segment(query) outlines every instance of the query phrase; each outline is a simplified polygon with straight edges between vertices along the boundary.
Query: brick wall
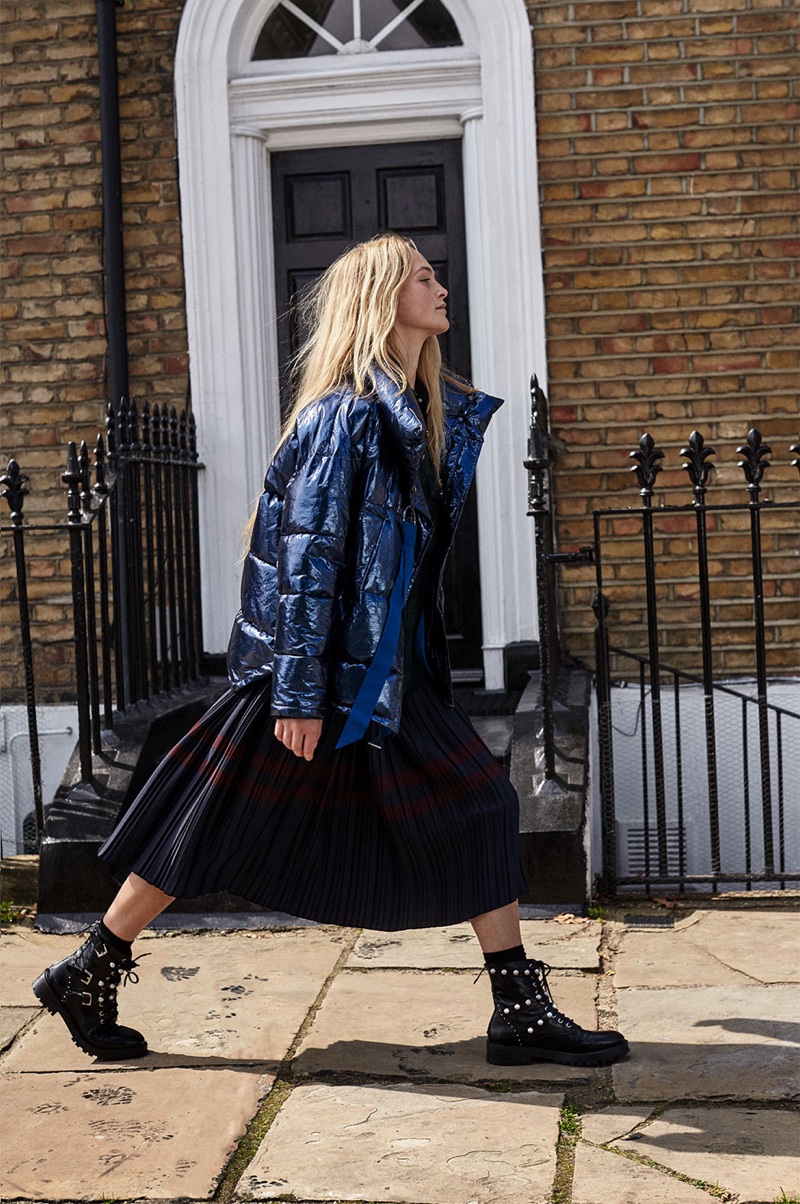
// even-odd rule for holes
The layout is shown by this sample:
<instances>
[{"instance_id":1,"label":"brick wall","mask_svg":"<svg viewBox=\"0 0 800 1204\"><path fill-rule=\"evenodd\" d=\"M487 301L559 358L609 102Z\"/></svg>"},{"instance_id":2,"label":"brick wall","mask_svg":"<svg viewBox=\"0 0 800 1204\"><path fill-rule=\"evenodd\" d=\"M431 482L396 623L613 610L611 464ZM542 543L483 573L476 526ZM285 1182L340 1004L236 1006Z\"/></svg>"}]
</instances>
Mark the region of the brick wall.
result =
<instances>
[{"instance_id":1,"label":"brick wall","mask_svg":"<svg viewBox=\"0 0 800 1204\"><path fill-rule=\"evenodd\" d=\"M32 0L3 5L2 63L4 106L0 128L2 154L3 362L3 398L0 461L14 456L32 479L25 509L30 518L61 518L67 513L61 477L67 440L95 438L104 421L107 387L102 258L100 127L95 6L92 0ZM163 0L139 0L117 9L124 220L131 393L176 405L186 400L188 365L173 107L172 65L181 5ZM48 625L48 644L40 651L55 689L71 690L65 642L69 640L68 557L53 556L53 537L31 539L33 618ZM6 571L8 548L4 542L1 617L6 634L0 654L3 681L18 681L13 648L14 596Z\"/></svg>"},{"instance_id":2,"label":"brick wall","mask_svg":"<svg viewBox=\"0 0 800 1204\"><path fill-rule=\"evenodd\" d=\"M658 495L689 499L677 452L695 426L719 449L718 497L732 499L737 444L754 423L777 452L767 482L776 497L796 477L785 448L800 435L797 400L797 182L796 12L789 0L614 0L572 4L539 0L529 3L535 55L552 414L557 438L559 539L564 548L588 542L594 505L636 500L627 471L627 453L647 428L668 453ZM100 162L95 6L92 0L20 0L4 5L2 153L4 396L0 457L13 455L34 478L26 509L31 516L63 515L63 445L70 438L92 438L102 424L107 388L103 315ZM181 0L137 0L118 9L124 209L132 392L155 400L182 401L187 383L186 335L173 118L173 62ZM796 662L789 625L797 613L797 530L789 518L770 533L767 592L772 610L776 664ZM690 534L676 529L659 544L667 638L680 642L692 626L685 584L692 553ZM42 537L32 584L34 615L68 637L67 559L54 555ZM733 631L742 602L736 575L742 569L746 535L732 519L719 524L717 619ZM585 657L590 649L592 578L585 570L564 578L564 632L569 651ZM623 523L610 533L617 542L633 622L641 587L632 558L633 537ZM4 625L13 620L13 590L4 574L0 603ZM0 670L8 667L7 640L0 651Z\"/></svg>"},{"instance_id":3,"label":"brick wall","mask_svg":"<svg viewBox=\"0 0 800 1204\"><path fill-rule=\"evenodd\" d=\"M4 293L4 450L17 456L26 469L51 469L55 489L61 467L61 447L67 438L92 437L103 418L107 384L103 311L100 133L95 6L90 0L37 1L4 5L3 70L5 109L2 118L3 180L3 256L7 278ZM138 0L118 10L123 194L132 394L177 401L186 397L187 361L171 66L181 7ZM32 513L54 503L37 492L27 504Z\"/></svg>"},{"instance_id":4,"label":"brick wall","mask_svg":"<svg viewBox=\"0 0 800 1204\"><path fill-rule=\"evenodd\" d=\"M655 501L692 501L679 450L696 427L717 450L718 468L709 501L746 501L736 450L750 426L757 426L775 453L765 480L767 496L798 499L797 476L787 447L800 436L798 401L798 116L796 39L800 15L790 0L625 0L561 3L538 0L528 5L533 32L547 314L549 393L558 454L557 501L560 546L567 548L591 541L593 507L639 504L627 457L646 430L667 453ZM753 664L746 633L748 585L736 577L747 570L748 516L730 516L713 520L714 618L729 635L719 667L744 670ZM798 667L798 515L788 511L771 516L765 564L771 667ZM676 519L657 541L663 635L675 661L682 645L696 643L696 591L687 580L694 571L693 520ZM607 565L620 603L613 614L642 647L641 584L635 523L619 520L608 524ZM594 576L589 569L562 575L563 636L570 653L590 657Z\"/></svg>"}]
</instances>

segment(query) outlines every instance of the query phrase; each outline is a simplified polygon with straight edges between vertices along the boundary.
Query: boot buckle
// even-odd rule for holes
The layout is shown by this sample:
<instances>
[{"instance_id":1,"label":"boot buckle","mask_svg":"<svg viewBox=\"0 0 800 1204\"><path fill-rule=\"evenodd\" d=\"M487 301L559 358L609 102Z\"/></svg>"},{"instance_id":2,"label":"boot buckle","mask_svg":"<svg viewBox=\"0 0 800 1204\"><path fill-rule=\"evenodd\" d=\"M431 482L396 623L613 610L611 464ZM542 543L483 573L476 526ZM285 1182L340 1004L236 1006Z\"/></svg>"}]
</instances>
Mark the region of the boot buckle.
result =
<instances>
[{"instance_id":1,"label":"boot buckle","mask_svg":"<svg viewBox=\"0 0 800 1204\"><path fill-rule=\"evenodd\" d=\"M85 970L85 976L81 973L79 980L82 984L87 985L92 982L94 976L89 970Z\"/></svg>"},{"instance_id":2,"label":"boot buckle","mask_svg":"<svg viewBox=\"0 0 800 1204\"><path fill-rule=\"evenodd\" d=\"M93 1003L93 997L91 992L86 991L81 993L81 1001L83 1006L87 1007L91 1007Z\"/></svg>"}]
</instances>

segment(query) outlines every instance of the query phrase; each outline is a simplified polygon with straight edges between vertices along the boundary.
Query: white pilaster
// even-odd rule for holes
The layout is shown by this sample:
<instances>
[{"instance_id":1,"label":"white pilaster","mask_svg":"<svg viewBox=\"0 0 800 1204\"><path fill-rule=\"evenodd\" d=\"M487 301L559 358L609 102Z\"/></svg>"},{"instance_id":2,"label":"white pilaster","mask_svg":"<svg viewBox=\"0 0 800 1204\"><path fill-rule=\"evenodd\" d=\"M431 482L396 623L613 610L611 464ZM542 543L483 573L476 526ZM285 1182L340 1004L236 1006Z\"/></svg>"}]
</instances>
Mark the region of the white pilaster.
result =
<instances>
[{"instance_id":1,"label":"white pilaster","mask_svg":"<svg viewBox=\"0 0 800 1204\"><path fill-rule=\"evenodd\" d=\"M280 431L279 370L275 325L275 285L271 195L267 136L258 128L234 126L232 130L232 164L233 168L239 324L246 435L243 457L246 491L252 503L258 497L270 455L277 443Z\"/></svg>"},{"instance_id":2,"label":"white pilaster","mask_svg":"<svg viewBox=\"0 0 800 1204\"><path fill-rule=\"evenodd\" d=\"M480 387L507 399L490 428L477 477L486 683L491 689L503 685L502 652L508 642L536 638L533 535L526 513L526 477L522 466L527 436L529 374L546 381L543 285L540 254L531 34L524 0L446 0L464 38L462 48L252 63L252 46L275 0L185 0L176 56L176 99L193 399L206 471L202 480L202 552L206 649L223 650L238 596L238 536L259 488L269 452L278 437L276 312L268 144L271 149L452 137L463 127L468 268L474 379Z\"/></svg>"},{"instance_id":3,"label":"white pilaster","mask_svg":"<svg viewBox=\"0 0 800 1204\"><path fill-rule=\"evenodd\" d=\"M487 225L487 204L483 138L483 108L471 108L461 115L463 130L463 165L466 235L468 251L468 287L471 322L470 336L473 379L483 388L492 392L489 382L495 377L492 338L486 311L491 285L488 261L488 248L484 235ZM478 466L477 487L479 550L483 636L482 642L485 685L487 689L503 688L504 606L505 569L503 562L503 526L508 517L503 511L500 498L502 482L493 472L488 462L495 442L493 427L490 432Z\"/></svg>"}]
</instances>

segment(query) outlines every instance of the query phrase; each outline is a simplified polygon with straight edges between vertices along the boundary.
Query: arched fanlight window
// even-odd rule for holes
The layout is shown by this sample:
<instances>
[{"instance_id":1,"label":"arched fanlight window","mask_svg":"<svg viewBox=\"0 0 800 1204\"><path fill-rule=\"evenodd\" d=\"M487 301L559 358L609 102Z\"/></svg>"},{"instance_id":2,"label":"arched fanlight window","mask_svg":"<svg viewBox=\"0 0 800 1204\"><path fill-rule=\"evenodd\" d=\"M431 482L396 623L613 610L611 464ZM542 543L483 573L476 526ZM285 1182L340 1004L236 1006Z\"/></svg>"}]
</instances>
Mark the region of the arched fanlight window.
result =
<instances>
[{"instance_id":1,"label":"arched fanlight window","mask_svg":"<svg viewBox=\"0 0 800 1204\"><path fill-rule=\"evenodd\" d=\"M455 46L463 44L457 28L442 0L301 0L280 0L262 28L253 53L253 60L284 59L325 55L344 55Z\"/></svg>"}]
</instances>

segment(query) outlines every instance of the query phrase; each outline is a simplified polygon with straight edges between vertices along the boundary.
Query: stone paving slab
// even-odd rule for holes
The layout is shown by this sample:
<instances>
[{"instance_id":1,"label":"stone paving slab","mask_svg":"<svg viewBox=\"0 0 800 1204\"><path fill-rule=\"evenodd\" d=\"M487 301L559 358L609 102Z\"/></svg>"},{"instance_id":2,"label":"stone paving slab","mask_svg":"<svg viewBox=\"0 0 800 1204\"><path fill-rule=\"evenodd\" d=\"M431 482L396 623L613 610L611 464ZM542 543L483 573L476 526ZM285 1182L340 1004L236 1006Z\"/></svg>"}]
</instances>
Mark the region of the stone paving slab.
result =
<instances>
[{"instance_id":1,"label":"stone paving slab","mask_svg":"<svg viewBox=\"0 0 800 1204\"><path fill-rule=\"evenodd\" d=\"M586 1080L591 1072L578 1068L538 1062L526 1067L490 1066L485 1060L485 1032L492 1012L491 994L484 978L476 985L472 973L428 973L392 970L363 972L342 970L333 983L299 1049L293 1067L301 1075L323 1072L361 1073L466 1082L512 1080L517 1082ZM592 979L550 975L553 994L561 1009L589 1029L597 1028Z\"/></svg>"},{"instance_id":2,"label":"stone paving slab","mask_svg":"<svg viewBox=\"0 0 800 1204\"><path fill-rule=\"evenodd\" d=\"M147 942L138 971L141 982L120 987L120 1021L145 1033L151 1053L140 1063L145 1066L199 1065L211 1059L223 1062L244 1061L261 1063L273 1070L282 1059L341 953L344 938L340 930L313 929L290 933L240 933L179 936ZM2 1069L17 1071L84 1070L93 1063L72 1042L62 1021L45 1013L6 1058Z\"/></svg>"},{"instance_id":3,"label":"stone paving slab","mask_svg":"<svg viewBox=\"0 0 800 1204\"><path fill-rule=\"evenodd\" d=\"M628 931L624 933L615 960L614 984L617 988L632 987L677 987L747 985L752 983L753 979L725 964L716 956L692 943L689 933L693 932L694 928L679 930L647 931Z\"/></svg>"},{"instance_id":4,"label":"stone paving slab","mask_svg":"<svg viewBox=\"0 0 800 1204\"><path fill-rule=\"evenodd\" d=\"M633 1108L622 1106L610 1106L598 1112L584 1114L581 1118L582 1137L596 1144L606 1144L626 1135L638 1125L646 1121L652 1110L650 1107Z\"/></svg>"},{"instance_id":5,"label":"stone paving slab","mask_svg":"<svg viewBox=\"0 0 800 1204\"><path fill-rule=\"evenodd\" d=\"M33 929L18 928L3 932L0 941L0 1003L9 1006L39 1006L31 990L31 983L44 967L68 955L81 941L74 936L56 936L39 933Z\"/></svg>"},{"instance_id":6,"label":"stone paving slab","mask_svg":"<svg viewBox=\"0 0 800 1204\"><path fill-rule=\"evenodd\" d=\"M363 931L346 964L350 967L435 969L440 968L481 968L483 960L479 944L469 923L454 926L393 932ZM524 943L529 956L541 959L555 968L597 970L599 966L598 946L601 934L601 924L589 920L576 924L561 924L555 921L532 920L522 922L521 926Z\"/></svg>"},{"instance_id":7,"label":"stone paving slab","mask_svg":"<svg viewBox=\"0 0 800 1204\"><path fill-rule=\"evenodd\" d=\"M616 1143L621 1149L633 1150L689 1177L717 1184L737 1194L741 1203L768 1204L779 1199L782 1189L787 1196L800 1195L800 1117L797 1113L772 1109L713 1108L681 1108L669 1110L645 1127L635 1139L621 1140Z\"/></svg>"},{"instance_id":8,"label":"stone paving slab","mask_svg":"<svg viewBox=\"0 0 800 1204\"><path fill-rule=\"evenodd\" d=\"M572 1196L572 1204L708 1204L711 1197L703 1190L646 1165L639 1164L612 1152L580 1143L576 1151Z\"/></svg>"},{"instance_id":9,"label":"stone paving slab","mask_svg":"<svg viewBox=\"0 0 800 1204\"><path fill-rule=\"evenodd\" d=\"M301 1200L354 1200L390 1204L545 1204L553 1181L559 1112L563 1096L529 1092L501 1096L465 1086L299 1086L284 1104L238 1188L246 1199L274 1200L289 1192Z\"/></svg>"},{"instance_id":10,"label":"stone paving slab","mask_svg":"<svg viewBox=\"0 0 800 1204\"><path fill-rule=\"evenodd\" d=\"M3 1134L3 1156L0 1174L0 1197L55 1201L80 1200L207 1198L213 1194L222 1171L273 1079L254 1070L196 1069L188 1084L185 1070L163 1070L153 1073L137 1070L97 1073L0 1076L0 1130Z\"/></svg>"},{"instance_id":11,"label":"stone paving slab","mask_svg":"<svg viewBox=\"0 0 800 1204\"><path fill-rule=\"evenodd\" d=\"M616 957L615 980L618 987L636 986L647 987L742 984L755 981L763 984L800 982L800 915L795 912L754 913L741 911L717 912L705 911L688 918L673 929L657 931L625 931Z\"/></svg>"},{"instance_id":12,"label":"stone paving slab","mask_svg":"<svg viewBox=\"0 0 800 1204\"><path fill-rule=\"evenodd\" d=\"M37 1007L28 1008L20 1007L0 1007L0 1051L5 1049L39 1010Z\"/></svg>"},{"instance_id":13,"label":"stone paving slab","mask_svg":"<svg viewBox=\"0 0 800 1204\"><path fill-rule=\"evenodd\" d=\"M735 910L705 912L697 924L691 926L686 934L694 945L735 969L762 983L800 983L800 914L797 910L784 912L761 912Z\"/></svg>"},{"instance_id":14,"label":"stone paving slab","mask_svg":"<svg viewBox=\"0 0 800 1204\"><path fill-rule=\"evenodd\" d=\"M718 1098L765 1100L792 1100L800 1097L800 1026L797 1022L798 992L795 986L750 986L667 988L662 990L622 989L617 991L618 1026L632 1045L632 1057L612 1067L614 1087L619 1101Z\"/></svg>"}]
</instances>

